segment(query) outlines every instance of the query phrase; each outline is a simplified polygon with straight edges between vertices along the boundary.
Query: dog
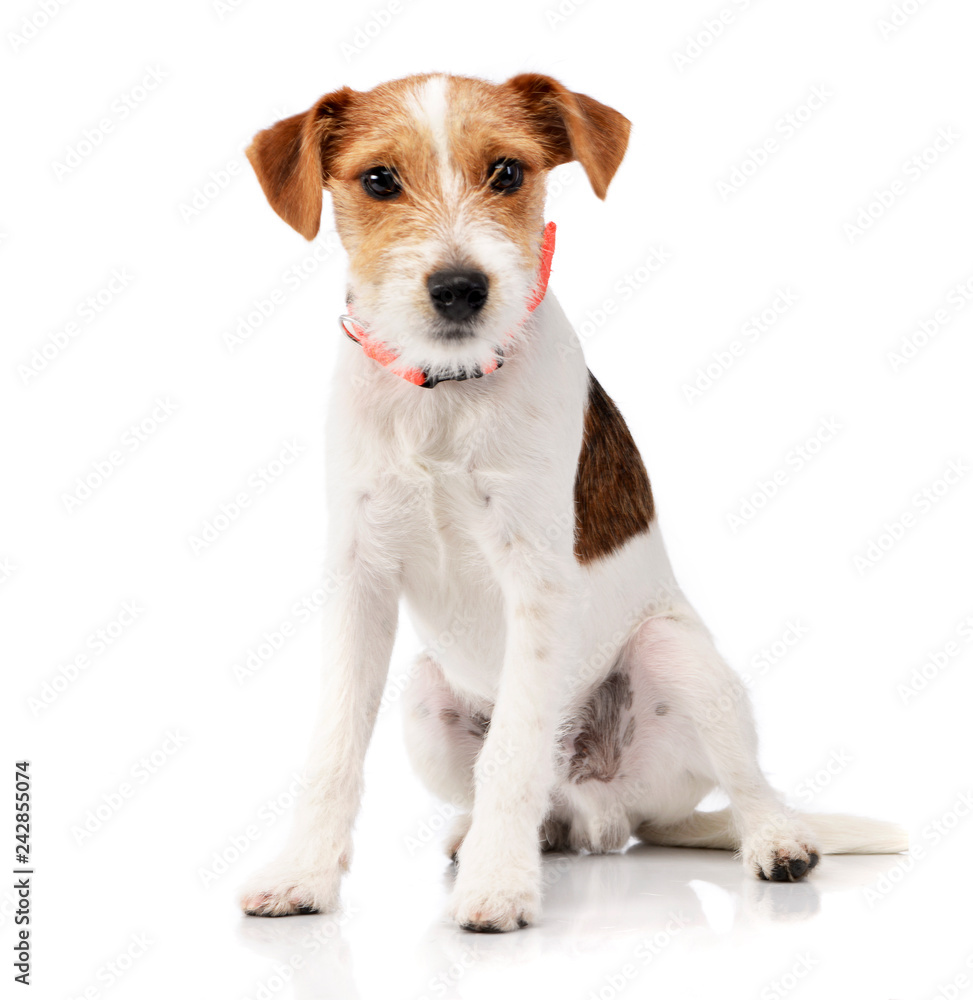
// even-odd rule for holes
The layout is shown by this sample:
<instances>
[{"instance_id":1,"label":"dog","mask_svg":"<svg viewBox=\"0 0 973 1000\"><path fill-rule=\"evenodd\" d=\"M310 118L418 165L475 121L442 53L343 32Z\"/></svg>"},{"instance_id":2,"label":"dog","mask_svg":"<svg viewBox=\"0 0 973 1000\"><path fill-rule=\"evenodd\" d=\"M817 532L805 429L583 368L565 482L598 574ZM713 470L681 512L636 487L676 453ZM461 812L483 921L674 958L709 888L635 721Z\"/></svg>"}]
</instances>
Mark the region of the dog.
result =
<instances>
[{"instance_id":1,"label":"dog","mask_svg":"<svg viewBox=\"0 0 973 1000\"><path fill-rule=\"evenodd\" d=\"M362 794L363 760L381 701L402 597L425 643L404 699L409 758L431 791L462 810L446 845L457 866L449 914L463 929L506 932L529 924L539 916L542 850L618 852L633 836L646 843L738 851L747 873L772 881L802 880L826 853L892 853L906 848L903 832L892 824L852 817L799 815L787 807L758 767L755 728L746 691L675 582L661 537L648 474L620 411L586 366L578 338L548 287L556 230L544 218L546 176L561 163L579 161L597 197L603 199L626 151L631 123L619 112L546 76L529 72L500 84L450 75L416 75L359 92L343 87L256 135L246 153L272 209L307 240L319 231L324 188L331 194L338 234L350 260L347 305L329 416L329 571L340 584L325 609L326 670L307 772L311 785L297 806L294 827L283 856L252 878L240 899L245 913L265 916L332 911L352 855L352 829ZM725 792L729 807L713 812L696 808L714 788Z\"/></svg>"}]
</instances>

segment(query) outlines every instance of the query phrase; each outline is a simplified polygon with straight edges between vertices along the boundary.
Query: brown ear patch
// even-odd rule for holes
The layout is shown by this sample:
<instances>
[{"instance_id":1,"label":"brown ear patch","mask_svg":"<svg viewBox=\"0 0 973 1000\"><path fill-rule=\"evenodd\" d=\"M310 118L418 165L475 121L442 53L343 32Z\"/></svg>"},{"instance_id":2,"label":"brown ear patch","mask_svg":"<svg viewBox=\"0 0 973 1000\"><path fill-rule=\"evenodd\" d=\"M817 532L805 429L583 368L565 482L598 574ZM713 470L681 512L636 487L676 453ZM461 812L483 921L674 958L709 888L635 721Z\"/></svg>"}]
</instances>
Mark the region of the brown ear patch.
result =
<instances>
[{"instance_id":1,"label":"brown ear patch","mask_svg":"<svg viewBox=\"0 0 973 1000\"><path fill-rule=\"evenodd\" d=\"M355 93L348 88L321 97L308 111L280 121L257 134L246 153L269 203L281 218L309 240L314 238L319 230L323 199L322 190L329 177L330 163L342 129L342 113L350 103Z\"/></svg>"},{"instance_id":2,"label":"brown ear patch","mask_svg":"<svg viewBox=\"0 0 973 1000\"><path fill-rule=\"evenodd\" d=\"M547 150L549 168L574 160L581 163L597 196L604 199L609 185L623 158L627 147L631 124L627 118L612 108L584 94L572 92L553 78L539 74L527 73L510 78L505 86L520 96L535 134Z\"/></svg>"},{"instance_id":3,"label":"brown ear patch","mask_svg":"<svg viewBox=\"0 0 973 1000\"><path fill-rule=\"evenodd\" d=\"M649 478L635 443L620 412L593 375L589 371L589 393L584 422L584 431L574 487L576 511L574 553L579 562L585 564L609 555L631 538L648 530L655 515L653 498Z\"/></svg>"}]
</instances>

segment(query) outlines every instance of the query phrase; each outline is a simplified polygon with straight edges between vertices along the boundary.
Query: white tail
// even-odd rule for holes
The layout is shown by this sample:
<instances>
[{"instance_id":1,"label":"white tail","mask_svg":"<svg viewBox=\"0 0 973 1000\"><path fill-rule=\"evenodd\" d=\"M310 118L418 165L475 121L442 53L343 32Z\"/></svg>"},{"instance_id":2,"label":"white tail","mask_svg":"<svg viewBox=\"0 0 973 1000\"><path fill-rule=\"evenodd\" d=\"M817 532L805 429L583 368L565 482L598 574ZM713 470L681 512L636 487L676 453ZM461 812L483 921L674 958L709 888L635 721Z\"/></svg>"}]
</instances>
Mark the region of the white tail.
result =
<instances>
[{"instance_id":1,"label":"white tail","mask_svg":"<svg viewBox=\"0 0 973 1000\"><path fill-rule=\"evenodd\" d=\"M813 834L818 849L825 854L892 854L908 850L908 835L905 829L891 822L840 814L799 814L794 817ZM665 826L644 822L635 830L635 835L646 843L656 845L737 850L741 849L741 841L728 809L709 812L696 811L681 823Z\"/></svg>"}]
</instances>

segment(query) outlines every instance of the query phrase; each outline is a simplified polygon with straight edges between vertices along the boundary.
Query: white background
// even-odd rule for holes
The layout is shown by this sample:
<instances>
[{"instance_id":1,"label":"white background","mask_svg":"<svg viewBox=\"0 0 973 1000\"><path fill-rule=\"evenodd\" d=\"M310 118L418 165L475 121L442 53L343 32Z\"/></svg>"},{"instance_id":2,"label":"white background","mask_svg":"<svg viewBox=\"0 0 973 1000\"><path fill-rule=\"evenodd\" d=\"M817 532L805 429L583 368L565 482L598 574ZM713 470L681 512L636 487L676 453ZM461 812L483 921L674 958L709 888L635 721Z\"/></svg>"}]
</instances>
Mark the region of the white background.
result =
<instances>
[{"instance_id":1,"label":"white background","mask_svg":"<svg viewBox=\"0 0 973 1000\"><path fill-rule=\"evenodd\" d=\"M558 997L864 996L891 999L973 994L968 935L970 742L971 489L973 73L968 52L973 13L963 0L772 3L499 2L462 6L442 0L315 2L17 3L3 12L2 350L0 540L6 770L12 793L14 759L31 758L34 783L33 996L58 997ZM727 655L752 681L766 770L797 806L890 818L909 826L918 857L828 858L807 885L760 885L725 853L633 848L624 856L549 861L547 907L536 928L504 937L465 935L442 919L450 877L440 849L442 814L406 764L395 706L416 642L403 624L373 747L343 916L257 921L236 911L236 886L280 845L310 728L323 637L296 605L318 587L324 534L323 419L343 290L344 254L333 249L328 199L317 254L269 209L241 151L254 132L344 83L364 90L384 80L431 69L494 78L540 70L623 111L635 124L627 158L602 204L576 164L558 169L547 215L560 225L551 287L583 334L589 365L625 413L647 461L674 567ZM243 490L250 506L197 553L190 540ZM740 330L784 289L797 299L755 342ZM285 642L246 679L234 675L250 651L289 627ZM630 295L617 288L658 247L671 259ZM11 977L12 892L1 889L4 977ZM796 454L828 420L840 427L805 463ZM713 363L714 383L691 402L685 388ZM797 632L802 637L771 663L760 651ZM734 528L727 518L752 497L761 509ZM902 688L925 662L929 681L907 697ZM241 345L226 344L248 315L258 319ZM737 339L746 346L728 368L716 359ZM289 466L270 465L286 446L300 453ZM3 858L13 868L10 809ZM78 503L78 477L97 485Z\"/></svg>"}]
</instances>

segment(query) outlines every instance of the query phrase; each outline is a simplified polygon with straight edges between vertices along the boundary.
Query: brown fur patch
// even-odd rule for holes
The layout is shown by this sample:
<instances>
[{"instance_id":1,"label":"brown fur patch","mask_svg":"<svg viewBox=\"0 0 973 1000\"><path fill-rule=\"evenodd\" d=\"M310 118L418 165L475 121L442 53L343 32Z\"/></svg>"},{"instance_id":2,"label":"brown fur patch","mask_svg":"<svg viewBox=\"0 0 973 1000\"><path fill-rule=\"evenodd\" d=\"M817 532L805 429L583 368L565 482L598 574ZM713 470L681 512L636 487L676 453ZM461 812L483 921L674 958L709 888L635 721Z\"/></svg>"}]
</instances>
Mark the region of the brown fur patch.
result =
<instances>
[{"instance_id":1,"label":"brown fur patch","mask_svg":"<svg viewBox=\"0 0 973 1000\"><path fill-rule=\"evenodd\" d=\"M630 744L634 736L635 717L630 715L623 729L624 713L632 708L633 694L629 677L620 671L610 674L595 691L580 713L575 724L580 730L574 740L574 753L569 762L569 780L579 784L589 780L610 781L617 777L623 749Z\"/></svg>"},{"instance_id":2,"label":"brown fur patch","mask_svg":"<svg viewBox=\"0 0 973 1000\"><path fill-rule=\"evenodd\" d=\"M575 482L576 525L574 552L579 562L585 564L612 553L632 537L648 530L655 515L653 498L649 478L632 436L616 405L589 371L589 393L584 423L584 433Z\"/></svg>"},{"instance_id":3,"label":"brown fur patch","mask_svg":"<svg viewBox=\"0 0 973 1000\"><path fill-rule=\"evenodd\" d=\"M354 92L347 87L319 99L308 111L283 120L257 134L246 152L269 203L284 220L309 240L318 234L322 207L322 190L329 174L333 154L340 144L344 114L354 98Z\"/></svg>"},{"instance_id":4,"label":"brown fur patch","mask_svg":"<svg viewBox=\"0 0 973 1000\"><path fill-rule=\"evenodd\" d=\"M556 80L539 74L522 74L507 81L506 86L521 94L530 119L533 133L543 141L547 151L549 167L574 160L581 163L597 196L604 199L609 184L624 156L632 123L617 111L584 94L571 92Z\"/></svg>"}]
</instances>

